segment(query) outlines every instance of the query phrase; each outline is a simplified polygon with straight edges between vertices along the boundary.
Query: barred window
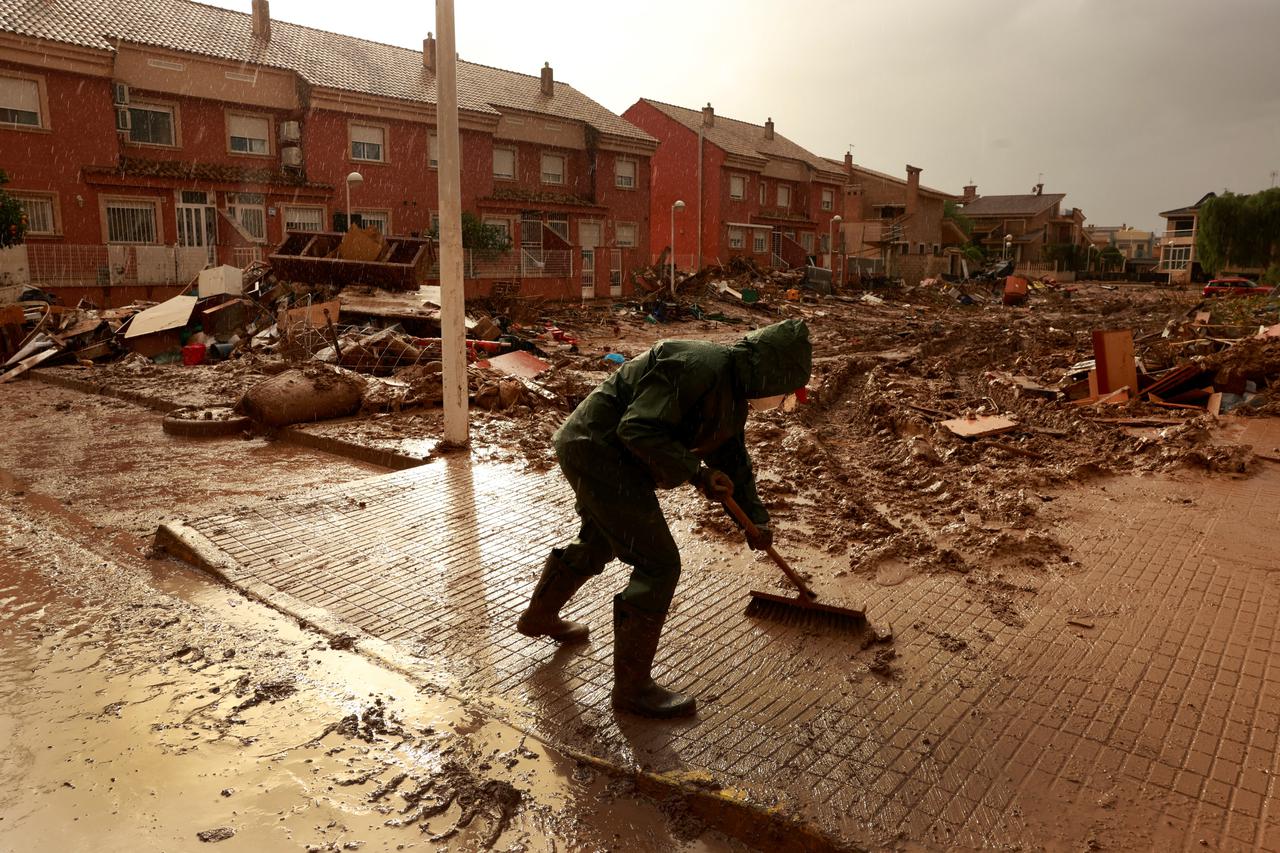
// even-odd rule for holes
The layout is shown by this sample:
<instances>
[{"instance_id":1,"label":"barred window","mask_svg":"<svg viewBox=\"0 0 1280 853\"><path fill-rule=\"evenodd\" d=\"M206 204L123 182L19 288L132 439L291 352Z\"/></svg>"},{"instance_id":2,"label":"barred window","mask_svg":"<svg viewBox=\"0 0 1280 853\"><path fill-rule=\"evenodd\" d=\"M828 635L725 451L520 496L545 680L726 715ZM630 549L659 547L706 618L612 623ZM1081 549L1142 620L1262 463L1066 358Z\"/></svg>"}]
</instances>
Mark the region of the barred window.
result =
<instances>
[{"instance_id":1,"label":"barred window","mask_svg":"<svg viewBox=\"0 0 1280 853\"><path fill-rule=\"evenodd\" d=\"M140 202L110 201L105 205L107 223L108 243L154 244L158 242L156 215L156 205L152 202Z\"/></svg>"},{"instance_id":2,"label":"barred window","mask_svg":"<svg viewBox=\"0 0 1280 853\"><path fill-rule=\"evenodd\" d=\"M31 235L52 235L56 233L56 224L52 197L17 197L27 220L27 233Z\"/></svg>"}]
</instances>

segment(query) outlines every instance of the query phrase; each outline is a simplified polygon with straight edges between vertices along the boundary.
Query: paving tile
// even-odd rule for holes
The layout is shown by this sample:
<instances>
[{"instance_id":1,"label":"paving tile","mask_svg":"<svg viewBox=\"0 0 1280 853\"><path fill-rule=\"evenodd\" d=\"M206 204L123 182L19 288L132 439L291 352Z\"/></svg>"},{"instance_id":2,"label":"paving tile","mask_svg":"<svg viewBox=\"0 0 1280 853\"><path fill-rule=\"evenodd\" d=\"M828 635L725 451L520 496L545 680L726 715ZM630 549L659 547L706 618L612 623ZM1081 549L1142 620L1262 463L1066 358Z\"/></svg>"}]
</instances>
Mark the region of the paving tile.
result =
<instances>
[{"instance_id":1,"label":"paving tile","mask_svg":"<svg viewBox=\"0 0 1280 853\"><path fill-rule=\"evenodd\" d=\"M886 589L858 576L845 579L849 600L870 602L872 619L898 627L897 648L907 676L891 683L871 676L841 640L810 628L751 621L742 615L747 589L774 579L751 555L697 541L687 522L672 525L687 564L658 660L659 673L702 698L699 718L676 725L617 716L606 706L611 677L610 599L627 577L618 563L588 583L568 611L592 623L593 643L558 655L551 643L512 632L548 549L573 535L572 495L555 472L536 473L451 456L417 468L190 523L221 550L232 581L260 581L417 654L426 672L464 691L495 696L528 712L529 726L543 737L616 761L661 770L697 767L769 801L789 803L825 831L865 839L870 827L943 846L1040 846L1055 839L1023 810L1054 790L1065 795L1063 810L1087 810L1112 789L1127 803L1161 803L1159 823L1190 847L1280 849L1277 735L1280 721L1280 580L1271 555L1280 532L1280 468L1246 480L1153 478L1108 481L1106 492L1069 492L1056 501L1058 538L1071 543L1079 568L1037 579L1040 592L1017 605L1027 618L1022 628L997 622L962 576L928 575ZM934 637L944 630L969 641L965 654L944 651ZM1280 427L1250 424L1258 444L1280 446ZM1093 631L1079 632L1064 623L1067 613L1092 613ZM1198 498L1190 507L1166 498L1195 488Z\"/></svg>"}]
</instances>

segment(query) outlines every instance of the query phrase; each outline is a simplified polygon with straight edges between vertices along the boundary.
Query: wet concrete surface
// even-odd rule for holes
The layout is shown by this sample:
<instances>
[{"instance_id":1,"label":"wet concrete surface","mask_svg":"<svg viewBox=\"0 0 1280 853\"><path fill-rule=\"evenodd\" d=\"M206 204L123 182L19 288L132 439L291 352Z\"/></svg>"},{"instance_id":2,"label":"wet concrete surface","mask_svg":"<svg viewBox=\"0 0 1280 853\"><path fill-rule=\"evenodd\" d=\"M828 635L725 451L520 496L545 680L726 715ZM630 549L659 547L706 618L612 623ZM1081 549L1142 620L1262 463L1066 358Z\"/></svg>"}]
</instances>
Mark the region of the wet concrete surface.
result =
<instances>
[{"instance_id":1,"label":"wet concrete surface","mask_svg":"<svg viewBox=\"0 0 1280 853\"><path fill-rule=\"evenodd\" d=\"M891 571L851 577L827 570L817 548L789 551L824 596L867 607L874 624L895 629L892 648L871 650L812 626L767 624L742 617L747 587L767 584L774 573L729 542L709 542L692 497L669 496L668 510L687 565L659 662L660 677L699 695L702 711L696 720L655 724L609 710L609 600L625 576L616 564L585 588L567 611L591 624L595 640L584 650L559 650L511 631L547 549L571 533L571 496L557 476L454 456L408 471L191 522L187 531L211 547L231 583L264 585L280 592L282 602L317 606L420 657L424 673L452 689L495 698L517 724L560 744L661 774L698 778L709 787L799 820L849 844L970 848L1133 849L1164 846L1280 850L1278 730L1280 581L1269 546L1279 531L1280 465L1247 479L1197 473L1107 478L1045 493L1045 521L1073 559L977 581L969 571ZM1230 425L1240 439L1264 448L1280 443L1275 420Z\"/></svg>"},{"instance_id":2,"label":"wet concrete surface","mask_svg":"<svg viewBox=\"0 0 1280 853\"><path fill-rule=\"evenodd\" d=\"M710 830L679 800L664 802L639 794L631 783L596 770L464 704L374 663L170 559L148 557L145 536L161 517L273 502L281 494L370 475L372 467L264 440L195 441L166 437L155 412L24 382L4 387L0 425L8 437L0 448L0 766L0 850L187 850L214 843L226 850L460 849L549 850L732 850L740 846Z\"/></svg>"}]
</instances>

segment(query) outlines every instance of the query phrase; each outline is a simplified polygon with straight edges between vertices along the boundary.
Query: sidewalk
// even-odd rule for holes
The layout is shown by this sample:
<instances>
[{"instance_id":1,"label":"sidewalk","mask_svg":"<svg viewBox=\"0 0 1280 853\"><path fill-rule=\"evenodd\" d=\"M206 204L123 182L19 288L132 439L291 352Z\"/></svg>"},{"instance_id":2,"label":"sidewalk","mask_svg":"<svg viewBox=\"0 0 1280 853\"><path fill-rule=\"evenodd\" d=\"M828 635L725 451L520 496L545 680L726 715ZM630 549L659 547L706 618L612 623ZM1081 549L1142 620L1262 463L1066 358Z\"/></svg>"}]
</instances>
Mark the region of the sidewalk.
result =
<instances>
[{"instance_id":1,"label":"sidewalk","mask_svg":"<svg viewBox=\"0 0 1280 853\"><path fill-rule=\"evenodd\" d=\"M1059 495L1049 510L1079 564L1008 579L1008 604L997 609L966 576L942 572L883 587L866 575L821 579L820 593L867 610L877 628L894 627L896 657L886 678L872 673L855 642L823 630L751 620L741 614L749 587L772 583L773 571L737 549L700 543L675 492L668 508L686 565L660 656L657 676L699 696L699 717L674 724L614 715L607 702L611 675L610 600L626 577L618 563L585 587L566 612L592 625L593 642L583 649L562 650L512 631L548 549L573 533L572 495L556 473L531 474L454 455L414 468L276 502L274 506L170 525L177 550L191 549L229 582L309 613L312 607L414 656L425 679L508 706L512 720L549 740L619 765L699 779L725 795L791 816L830 837L864 845L904 840L930 846L1180 846L1280 850L1277 732L1280 727L1280 578L1272 552L1280 526L1280 464L1247 481L1202 477L1113 479ZM1265 452L1280 442L1280 423L1248 422L1245 437ZM817 557L796 560L812 570Z\"/></svg>"}]
</instances>

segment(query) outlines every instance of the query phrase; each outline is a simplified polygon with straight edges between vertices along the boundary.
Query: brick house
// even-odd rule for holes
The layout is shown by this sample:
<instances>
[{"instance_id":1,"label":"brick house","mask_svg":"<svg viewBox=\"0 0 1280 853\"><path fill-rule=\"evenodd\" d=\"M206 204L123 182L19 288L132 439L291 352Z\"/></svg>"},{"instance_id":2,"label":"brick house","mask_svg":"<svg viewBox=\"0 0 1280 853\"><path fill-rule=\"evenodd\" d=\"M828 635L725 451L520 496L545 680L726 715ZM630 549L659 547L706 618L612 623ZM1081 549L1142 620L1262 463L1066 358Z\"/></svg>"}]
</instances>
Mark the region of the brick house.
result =
<instances>
[{"instance_id":1,"label":"brick house","mask_svg":"<svg viewBox=\"0 0 1280 853\"><path fill-rule=\"evenodd\" d=\"M251 15L180 0L21 2L0 21L0 161L31 222L25 259L32 279L55 284L111 284L116 302L138 295L127 288L163 280L185 284L205 262L243 264L270 253L287 231L344 228L348 173L359 172L363 180L349 187L352 216L389 234L424 235L437 225L435 42L429 35L419 52L269 19L267 0L254 0ZM468 294L484 293L497 280L518 282L524 293L562 297L620 294L629 268L649 263L649 170L656 139L554 77L549 65L533 76L459 61L462 208L511 236L514 248L499 259L466 264Z\"/></svg>"},{"instance_id":2,"label":"brick house","mask_svg":"<svg viewBox=\"0 0 1280 853\"><path fill-rule=\"evenodd\" d=\"M1158 271L1168 274L1170 284L1184 284L1205 279L1196 251L1196 240L1200 207L1208 200L1216 197L1216 193L1208 192L1192 205L1162 212L1158 215L1166 220L1166 229L1160 244L1160 260Z\"/></svg>"},{"instance_id":3,"label":"brick house","mask_svg":"<svg viewBox=\"0 0 1280 853\"><path fill-rule=\"evenodd\" d=\"M790 267L801 265L829 251L832 218L840 213L844 174L835 166L776 132L771 119L760 125L716 115L710 104L698 111L642 98L624 112L622 116L660 141L652 160L650 233L649 243L655 255L671 243L672 207L677 200L685 201L686 209L674 214L676 263L681 268L694 268L747 255L763 266Z\"/></svg>"},{"instance_id":4,"label":"brick house","mask_svg":"<svg viewBox=\"0 0 1280 853\"><path fill-rule=\"evenodd\" d=\"M1061 203L1066 194L1047 194L1043 192L1043 184L1037 184L1032 193L1020 195L978 196L974 185L964 187L962 212L973 224L973 238L985 248L989 256L999 257L1003 255L1006 236L1010 237L1010 257L1017 262L1034 264L1043 261L1045 247L1055 245L1070 245L1087 249L1090 242L1084 228L1085 215L1078 207L1063 209Z\"/></svg>"},{"instance_id":5,"label":"brick house","mask_svg":"<svg viewBox=\"0 0 1280 853\"><path fill-rule=\"evenodd\" d=\"M840 229L845 268L850 271L857 269L903 278L908 284L917 284L921 279L941 272L956 273L960 271L958 257L944 250L966 243L966 236L944 213L945 201L959 201L959 196L922 185L920 181L921 169L907 164L904 178L877 171L854 163L851 154L846 154L843 162L832 160L845 174L843 217Z\"/></svg>"}]
</instances>

